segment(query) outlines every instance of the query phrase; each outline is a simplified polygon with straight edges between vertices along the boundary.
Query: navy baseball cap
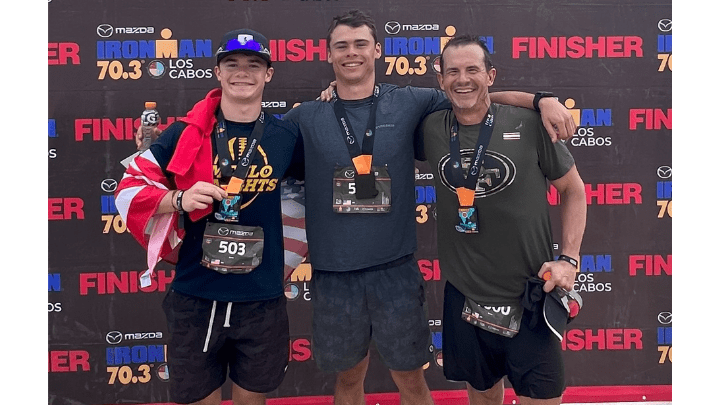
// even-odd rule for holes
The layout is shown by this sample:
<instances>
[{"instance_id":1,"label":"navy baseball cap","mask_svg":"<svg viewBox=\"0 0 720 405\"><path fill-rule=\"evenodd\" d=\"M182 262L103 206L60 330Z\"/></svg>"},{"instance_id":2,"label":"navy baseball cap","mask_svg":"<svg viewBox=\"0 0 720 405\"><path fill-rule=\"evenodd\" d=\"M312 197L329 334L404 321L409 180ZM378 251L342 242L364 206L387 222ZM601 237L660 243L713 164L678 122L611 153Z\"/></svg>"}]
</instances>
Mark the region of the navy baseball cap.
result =
<instances>
[{"instance_id":1,"label":"navy baseball cap","mask_svg":"<svg viewBox=\"0 0 720 405\"><path fill-rule=\"evenodd\" d=\"M219 47L216 52L216 62L218 65L223 58L232 54L240 53L256 55L260 57L267 62L269 68L271 64L271 54L269 48L269 42L265 36L255 31L248 29L241 29L227 32L222 38Z\"/></svg>"}]
</instances>

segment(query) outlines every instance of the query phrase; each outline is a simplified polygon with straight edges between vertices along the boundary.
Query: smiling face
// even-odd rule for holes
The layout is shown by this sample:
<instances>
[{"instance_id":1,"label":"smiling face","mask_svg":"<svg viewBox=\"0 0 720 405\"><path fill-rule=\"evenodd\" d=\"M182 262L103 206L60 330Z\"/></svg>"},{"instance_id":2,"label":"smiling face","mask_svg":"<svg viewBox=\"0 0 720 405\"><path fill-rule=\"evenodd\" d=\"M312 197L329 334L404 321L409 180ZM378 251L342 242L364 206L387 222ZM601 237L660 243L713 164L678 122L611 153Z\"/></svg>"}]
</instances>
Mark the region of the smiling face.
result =
<instances>
[{"instance_id":1,"label":"smiling face","mask_svg":"<svg viewBox=\"0 0 720 405\"><path fill-rule=\"evenodd\" d=\"M444 91L456 110L460 110L464 113L483 112L490 104L488 89L493 84L496 74L495 68L487 69L484 58L484 53L481 47L475 44L466 44L457 46L446 47L443 53L443 62L442 73L437 75L440 86Z\"/></svg>"},{"instance_id":2,"label":"smiling face","mask_svg":"<svg viewBox=\"0 0 720 405\"><path fill-rule=\"evenodd\" d=\"M222 89L222 97L238 102L253 102L261 100L265 84L271 81L274 70L272 67L268 67L266 62L260 56L237 53L223 58L215 68L215 72Z\"/></svg>"},{"instance_id":3,"label":"smiling face","mask_svg":"<svg viewBox=\"0 0 720 405\"><path fill-rule=\"evenodd\" d=\"M375 59L379 59L381 55L380 44L375 41L369 27L365 25L355 28L348 25L339 25L331 32L329 45L328 62L332 64L337 81L346 84L361 84L369 81L374 83L375 77Z\"/></svg>"}]
</instances>

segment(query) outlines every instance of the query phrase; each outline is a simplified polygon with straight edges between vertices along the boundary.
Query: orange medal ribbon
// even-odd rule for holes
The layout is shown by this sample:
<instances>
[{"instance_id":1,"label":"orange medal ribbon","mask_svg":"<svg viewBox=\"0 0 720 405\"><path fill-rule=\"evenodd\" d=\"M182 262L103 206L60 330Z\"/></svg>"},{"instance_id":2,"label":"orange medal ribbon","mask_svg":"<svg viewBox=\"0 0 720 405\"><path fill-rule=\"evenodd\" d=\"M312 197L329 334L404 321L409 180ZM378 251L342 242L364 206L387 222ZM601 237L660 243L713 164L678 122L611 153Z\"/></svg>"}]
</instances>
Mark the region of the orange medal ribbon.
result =
<instances>
[{"instance_id":1,"label":"orange medal ribbon","mask_svg":"<svg viewBox=\"0 0 720 405\"><path fill-rule=\"evenodd\" d=\"M372 160L372 155L360 155L353 158L352 159L356 169L357 173L361 175L365 175L370 173Z\"/></svg>"},{"instance_id":2,"label":"orange medal ribbon","mask_svg":"<svg viewBox=\"0 0 720 405\"><path fill-rule=\"evenodd\" d=\"M232 176L226 188L227 193L230 194L235 195L240 194L244 181L244 180L234 176Z\"/></svg>"},{"instance_id":3,"label":"orange medal ribbon","mask_svg":"<svg viewBox=\"0 0 720 405\"><path fill-rule=\"evenodd\" d=\"M471 190L467 188L463 187L457 187L456 190L459 201L461 207L468 207L472 206L475 198L475 190Z\"/></svg>"}]
</instances>

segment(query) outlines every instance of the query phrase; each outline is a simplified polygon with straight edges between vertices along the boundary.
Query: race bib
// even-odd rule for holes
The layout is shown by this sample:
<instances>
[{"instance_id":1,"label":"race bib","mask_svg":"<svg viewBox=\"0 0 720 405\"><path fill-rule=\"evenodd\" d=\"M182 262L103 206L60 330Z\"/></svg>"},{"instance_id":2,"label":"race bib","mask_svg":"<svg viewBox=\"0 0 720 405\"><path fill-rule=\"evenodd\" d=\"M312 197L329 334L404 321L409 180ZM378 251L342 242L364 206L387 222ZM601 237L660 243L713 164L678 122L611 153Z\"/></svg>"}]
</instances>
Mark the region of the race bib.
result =
<instances>
[{"instance_id":1,"label":"race bib","mask_svg":"<svg viewBox=\"0 0 720 405\"><path fill-rule=\"evenodd\" d=\"M464 307L460 317L465 321L477 327L496 334L511 338L517 334L520 328L520 323L523 313L523 308L521 305L511 306L483 306L466 297Z\"/></svg>"},{"instance_id":2,"label":"race bib","mask_svg":"<svg viewBox=\"0 0 720 405\"><path fill-rule=\"evenodd\" d=\"M264 233L262 227L245 226L233 224L208 222L205 229L202 246L203 252L201 263L205 267L222 273L243 274L248 273L261 264L264 244Z\"/></svg>"},{"instance_id":3,"label":"race bib","mask_svg":"<svg viewBox=\"0 0 720 405\"><path fill-rule=\"evenodd\" d=\"M391 179L387 170L387 166L373 166L369 177L357 178L353 167L336 168L333 179L333 211L339 213L386 213L390 212L391 206ZM373 185L377 192L374 197L362 199L358 195L358 181L362 182L374 178Z\"/></svg>"}]
</instances>

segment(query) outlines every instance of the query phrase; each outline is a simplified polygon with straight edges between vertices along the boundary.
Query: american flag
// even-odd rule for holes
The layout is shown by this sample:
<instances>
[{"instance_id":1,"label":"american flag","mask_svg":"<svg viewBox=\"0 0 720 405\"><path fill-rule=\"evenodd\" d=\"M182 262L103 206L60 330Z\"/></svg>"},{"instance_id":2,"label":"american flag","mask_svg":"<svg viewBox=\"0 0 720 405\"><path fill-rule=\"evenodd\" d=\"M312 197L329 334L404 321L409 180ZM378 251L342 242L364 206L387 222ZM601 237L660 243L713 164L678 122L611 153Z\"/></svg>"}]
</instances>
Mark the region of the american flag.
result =
<instances>
[{"instance_id":1,"label":"american flag","mask_svg":"<svg viewBox=\"0 0 720 405\"><path fill-rule=\"evenodd\" d=\"M285 281L289 279L294 270L304 261L308 253L306 233L305 232L305 207L304 182L290 178L282 182L281 186L282 202L282 215L284 242L284 253L285 263L284 267Z\"/></svg>"},{"instance_id":2,"label":"american flag","mask_svg":"<svg viewBox=\"0 0 720 405\"><path fill-rule=\"evenodd\" d=\"M169 189L170 185L158 163L149 149L131 161L115 193L117 209L128 230L139 243L148 251L147 258L148 269L141 277L141 286L150 286L150 278L155 267L161 259L172 263L176 263L181 240L184 235L184 231L178 228L177 212L155 215L156 208Z\"/></svg>"}]
</instances>

